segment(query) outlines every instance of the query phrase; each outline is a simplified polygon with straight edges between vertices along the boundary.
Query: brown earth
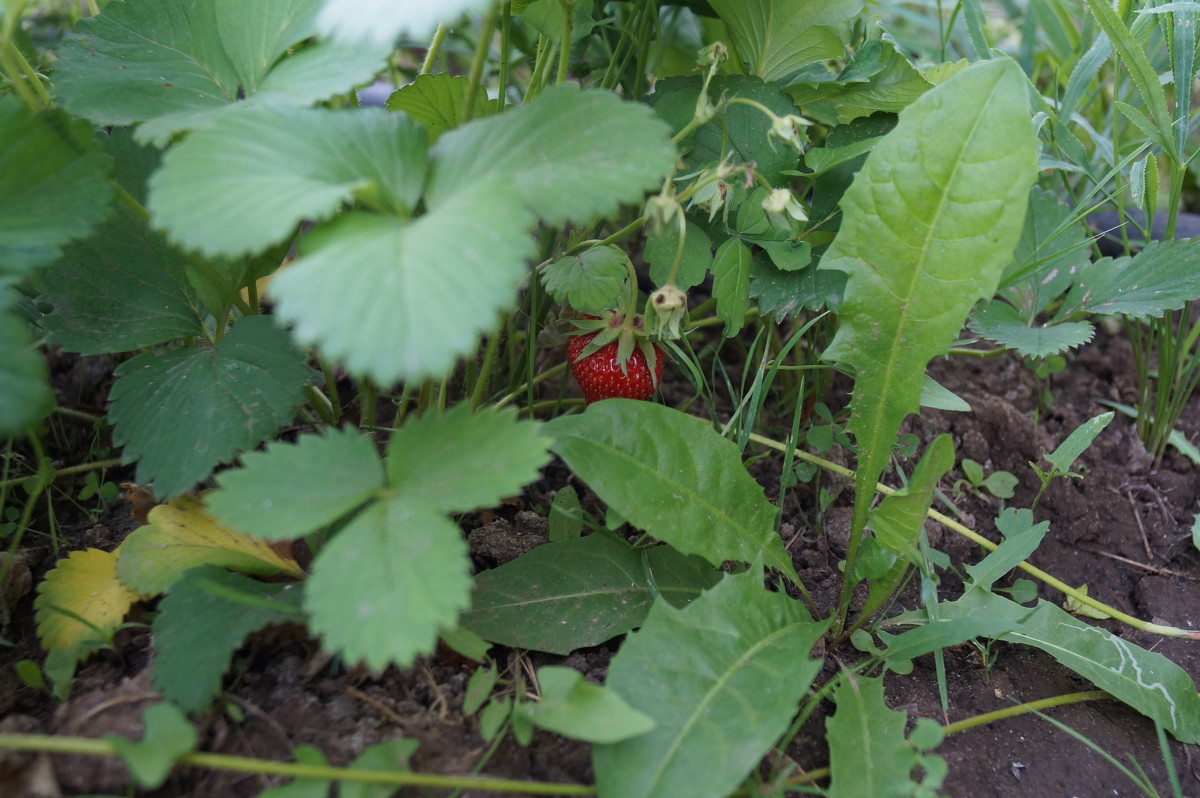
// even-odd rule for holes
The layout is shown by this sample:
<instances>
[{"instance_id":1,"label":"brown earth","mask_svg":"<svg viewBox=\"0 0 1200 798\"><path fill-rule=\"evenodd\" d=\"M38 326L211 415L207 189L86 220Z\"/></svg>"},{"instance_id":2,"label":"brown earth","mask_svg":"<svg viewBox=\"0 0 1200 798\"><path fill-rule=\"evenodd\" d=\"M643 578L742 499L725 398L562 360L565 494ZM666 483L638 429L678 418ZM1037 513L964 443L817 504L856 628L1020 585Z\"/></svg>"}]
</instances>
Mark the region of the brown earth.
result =
<instances>
[{"instance_id":1,"label":"brown earth","mask_svg":"<svg viewBox=\"0 0 1200 798\"><path fill-rule=\"evenodd\" d=\"M471 664L438 654L404 672L390 669L381 675L339 668L297 629L276 629L256 636L239 654L220 707L198 718L202 750L289 761L297 744L317 745L333 764L346 764L370 744L406 736L421 741L411 766L425 772L466 773L484 760L487 775L588 784L592 778L588 748L540 731L526 748L506 739L489 757L475 717L464 717L460 707ZM1032 563L1133 615L1187 628L1200 625L1200 559L1189 533L1200 496L1198 468L1172 450L1157 466L1141 447L1130 421L1119 416L1081 458L1085 479L1058 479L1042 498L1035 516L1052 524ZM1027 463L1050 451L1077 425L1106 409L1094 403L1098 397L1134 403L1129 347L1121 338L1102 338L1071 358L1067 369L1041 384L1017 358L940 360L931 367L935 378L972 404L972 414L928 411L908 425L924 441L941 432L952 432L958 455L982 462L987 472L1007 469L1021 480L1010 506L1029 507L1038 483ZM32 593L15 603L12 620L0 633L16 645L0 649L0 731L139 737L141 711L156 699L147 680L151 641L144 628L120 632L117 652L100 652L81 668L67 702L58 703L18 680L12 665L23 659L40 660L33 619ZM1085 798L1142 794L1106 760L1043 719L1028 714L952 735L937 751L951 766L943 793L954 798L1022 796ZM932 657L920 658L910 676L888 676L887 701L912 715L952 722L1027 701L1090 689L1090 685L1039 651L1000 642L985 650L968 644L945 652L949 713L942 713ZM0 796L127 794L124 766L109 759L0 753ZM1155 731L1148 719L1114 701L1092 701L1047 712L1128 765L1135 761L1165 796L1172 793ZM838 549L837 507L822 524L813 517L811 495L800 489L784 509L796 567L817 596L830 595ZM543 506L568 475L553 465L521 501L467 519L466 528L481 567L520 552L522 540L506 548L505 520L516 530L531 520L517 513ZM91 546L112 549L131 528L128 504L121 499L91 522L65 502L59 514L61 551ZM250 796L280 780L180 767L156 796ZM57 379L76 406L101 408L99 384L109 365L101 358L63 364ZM1097 622L1125 638L1166 655L1194 676L1200 676L1200 642L1157 638L1111 622ZM807 769L827 764L819 712L803 728L786 752ZM567 664L601 681L616 642L564 658L530 654L533 665ZM996 539L992 522L1002 503L991 496L968 493L955 501L973 528ZM1200 749L1171 742L1171 754L1185 796L1200 796ZM978 561L978 547L950 531L930 526L932 542L958 563ZM24 553L36 581L54 564L47 538L30 537ZM767 457L752 469L770 496L778 489L778 462ZM1193 442L1200 438L1200 402L1194 399L1180 427ZM828 679L840 659L855 660L855 651L834 651L819 679ZM942 583L943 598L952 599L959 583L949 574ZM516 652L492 651L502 665L516 666ZM1039 596L1058 603L1063 597L1043 584ZM907 594L899 604L915 606Z\"/></svg>"}]
</instances>

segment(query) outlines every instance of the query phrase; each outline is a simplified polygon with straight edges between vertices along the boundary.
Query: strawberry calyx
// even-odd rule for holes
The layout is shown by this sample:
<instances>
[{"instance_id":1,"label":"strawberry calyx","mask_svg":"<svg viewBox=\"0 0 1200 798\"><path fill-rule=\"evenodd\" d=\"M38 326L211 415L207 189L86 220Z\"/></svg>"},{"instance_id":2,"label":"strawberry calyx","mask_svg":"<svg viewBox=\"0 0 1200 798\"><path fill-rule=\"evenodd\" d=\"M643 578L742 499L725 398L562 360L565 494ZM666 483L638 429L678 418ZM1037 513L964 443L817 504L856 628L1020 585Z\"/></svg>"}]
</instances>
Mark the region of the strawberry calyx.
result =
<instances>
[{"instance_id":1,"label":"strawberry calyx","mask_svg":"<svg viewBox=\"0 0 1200 798\"><path fill-rule=\"evenodd\" d=\"M571 322L577 329L572 335L593 335L573 362L579 363L615 341L617 345L616 359L623 374L627 374L627 367L635 349L641 352L648 366L653 385L657 389L659 368L657 364L662 352L648 338L643 317L639 315L628 316L620 311L608 310L602 316L586 315Z\"/></svg>"}]
</instances>

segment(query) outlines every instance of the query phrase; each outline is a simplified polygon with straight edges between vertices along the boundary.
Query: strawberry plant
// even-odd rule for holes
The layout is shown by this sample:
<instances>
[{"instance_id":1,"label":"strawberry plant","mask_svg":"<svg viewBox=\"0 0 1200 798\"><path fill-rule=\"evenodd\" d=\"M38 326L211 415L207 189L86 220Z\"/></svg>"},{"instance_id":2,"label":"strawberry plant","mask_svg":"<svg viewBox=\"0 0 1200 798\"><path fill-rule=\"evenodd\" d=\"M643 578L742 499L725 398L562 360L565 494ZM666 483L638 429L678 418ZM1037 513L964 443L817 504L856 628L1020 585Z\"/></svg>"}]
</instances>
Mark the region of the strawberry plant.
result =
<instances>
[{"instance_id":1,"label":"strawberry plant","mask_svg":"<svg viewBox=\"0 0 1200 798\"><path fill-rule=\"evenodd\" d=\"M930 375L944 359L1063 358L1092 339L1103 316L1121 318L1136 356L1137 416L1151 457L1192 446L1175 428L1196 385L1200 249L1174 236L1192 154L1190 92L1195 72L1194 10L1186 4L1037 4L1010 38L997 28L1005 8L970 0L932 27L896 3L564 0L353 3L348 0L110 0L56 17L52 3L8 0L0 18L0 432L8 436L0 485L7 555L0 559L0 585L43 524L38 501L80 477L87 498L104 492L98 470L126 467L141 526L103 549L72 540L44 566L32 605L52 693L70 702L74 674L148 625L153 636L144 742L0 733L1 747L120 756L137 789L160 790L178 763L292 777L262 794L377 794L403 786L630 797L815 792L838 796L936 796L949 776L942 738L995 716L948 724L891 708L887 691L918 662L933 662L943 716L951 714L944 658L963 643L1033 652L1103 690L1053 697L1062 704L1112 697L1182 744L1200 743L1200 699L1185 666L1153 649L1157 639L1200 640L1182 618L1148 622L1031 563L1053 531L1036 513L1115 416L1059 425L1035 490L962 456L965 479L1007 500L990 525L933 509L956 458L956 439L922 423L972 407ZM296 745L293 764L199 752L197 726L234 700L243 646L270 645L283 628L324 652L312 661L377 679L457 657L478 663L460 704L489 751L552 733L588 743L594 784L472 778L419 771L416 738L360 745L348 767L331 767L320 749ZM1098 258L1083 220L1104 201L1131 202L1151 219L1165 190L1166 238ZM545 539L486 556L473 533L511 519L513 505L549 519ZM62 357L108 357L104 401L78 402L62 378ZM120 450L120 461L58 462L70 421ZM562 660L584 650L603 654L603 686ZM947 554L932 527L971 544ZM834 561L816 578L816 541ZM29 586L4 593L2 619Z\"/></svg>"}]
</instances>

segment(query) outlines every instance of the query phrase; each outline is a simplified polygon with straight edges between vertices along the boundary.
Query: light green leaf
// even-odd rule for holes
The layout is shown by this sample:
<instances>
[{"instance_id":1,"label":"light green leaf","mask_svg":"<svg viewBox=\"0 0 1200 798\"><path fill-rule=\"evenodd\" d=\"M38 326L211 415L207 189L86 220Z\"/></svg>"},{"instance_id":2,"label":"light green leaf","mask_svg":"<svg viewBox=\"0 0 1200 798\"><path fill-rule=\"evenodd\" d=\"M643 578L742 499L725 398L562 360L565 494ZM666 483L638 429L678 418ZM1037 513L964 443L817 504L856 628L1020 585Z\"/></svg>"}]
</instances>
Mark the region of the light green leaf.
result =
<instances>
[{"instance_id":1,"label":"light green leaf","mask_svg":"<svg viewBox=\"0 0 1200 798\"><path fill-rule=\"evenodd\" d=\"M927 374L922 389L920 401L920 407L958 412L971 412L971 406L966 401L943 386Z\"/></svg>"},{"instance_id":2,"label":"light green leaf","mask_svg":"<svg viewBox=\"0 0 1200 798\"><path fill-rule=\"evenodd\" d=\"M703 125L693 133L683 159L689 169L710 168L727 156L730 164L755 163L755 173L776 186L784 182L783 172L796 166L799 156L790 146L768 136L773 121L759 109L743 103L730 103L719 117ZM727 98L738 97L762 104L778 116L800 113L791 100L775 85L752 76L734 75L718 75L709 84L709 97L714 102L723 96ZM698 96L703 83L699 75L665 79L657 82L650 99L656 113L678 131L692 121Z\"/></svg>"},{"instance_id":3,"label":"light green leaf","mask_svg":"<svg viewBox=\"0 0 1200 798\"><path fill-rule=\"evenodd\" d=\"M1053 467L1052 474L1067 474L1075 462L1112 420L1114 416L1114 411L1109 412L1093 417L1076 428L1053 452L1043 456Z\"/></svg>"},{"instance_id":4,"label":"light green leaf","mask_svg":"<svg viewBox=\"0 0 1200 798\"><path fill-rule=\"evenodd\" d=\"M302 623L304 618L299 609L302 593L300 586L285 584L267 584L213 565L188 571L161 603L153 624L156 654L152 666L154 685L168 701L188 712L204 710L220 688L222 676L247 635L270 624Z\"/></svg>"},{"instance_id":5,"label":"light green leaf","mask_svg":"<svg viewBox=\"0 0 1200 798\"><path fill-rule=\"evenodd\" d=\"M669 547L657 547L644 555L610 534L599 533L545 544L506 564L482 572L475 576L471 608L460 618L460 624L488 640L503 645L565 655L576 649L597 645L642 624L654 597L648 577L653 579L654 591L675 606L683 606L720 579L721 573L698 557L685 557Z\"/></svg>"},{"instance_id":6,"label":"light green leaf","mask_svg":"<svg viewBox=\"0 0 1200 798\"><path fill-rule=\"evenodd\" d=\"M940 786L941 778L926 778L921 785L913 783L912 773L927 761L913 743L905 739L906 713L889 709L884 701L883 679L847 675L834 691L836 713L825 721L830 752L831 794L845 798L910 798L921 788L933 790ZM938 739L935 732L930 741Z\"/></svg>"},{"instance_id":7,"label":"light green leaf","mask_svg":"<svg viewBox=\"0 0 1200 798\"><path fill-rule=\"evenodd\" d=\"M968 590L990 590L994 582L1030 556L1040 544L1050 526L1049 520L1034 524L1032 511L1027 509L1004 508L994 522L1004 537L999 547L990 553L976 565L966 565L965 569L970 576Z\"/></svg>"},{"instance_id":8,"label":"light green leaf","mask_svg":"<svg viewBox=\"0 0 1200 798\"><path fill-rule=\"evenodd\" d=\"M519 422L513 409L472 411L464 402L441 414L428 413L411 420L394 432L387 451L386 468L390 487L407 497L418 498L425 506L445 512L463 512L483 506L493 506L538 478L540 468L549 460L549 439L539 434L538 423Z\"/></svg>"},{"instance_id":9,"label":"light green leaf","mask_svg":"<svg viewBox=\"0 0 1200 798\"><path fill-rule=\"evenodd\" d=\"M44 357L32 347L32 336L27 323L20 317L9 311L14 295L12 290L0 281L0 436L18 433L27 426L39 420L53 408L55 399L48 383L48 374Z\"/></svg>"},{"instance_id":10,"label":"light green leaf","mask_svg":"<svg viewBox=\"0 0 1200 798\"><path fill-rule=\"evenodd\" d=\"M874 39L863 44L856 54L854 59L866 58L878 61L877 70L866 82L850 82L843 84L843 90L831 98L838 106L838 118L843 121L880 111L893 112L901 111L932 87L931 83L916 69L904 54L898 50L892 41L885 39ZM883 29L876 27L872 33L879 36Z\"/></svg>"},{"instance_id":11,"label":"light green leaf","mask_svg":"<svg viewBox=\"0 0 1200 798\"><path fill-rule=\"evenodd\" d=\"M687 220L683 251L675 278L675 286L685 291L704 281L712 261L711 241L701 226ZM679 227L673 223L664 227L661 232L651 231L647 233L643 256L650 266L649 275L656 286L665 286L671 275L679 245Z\"/></svg>"},{"instance_id":12,"label":"light green leaf","mask_svg":"<svg viewBox=\"0 0 1200 798\"><path fill-rule=\"evenodd\" d=\"M239 452L255 446L288 421L303 398L302 387L311 374L289 339L268 317L248 317L241 320L214 348L157 349L122 363L115 371L118 380L111 392L110 418L115 425L114 442L123 447L126 462L138 460L136 480L139 484L154 482L156 495L164 499L190 489L217 465L230 460Z\"/></svg>"},{"instance_id":13,"label":"light green leaf","mask_svg":"<svg viewBox=\"0 0 1200 798\"><path fill-rule=\"evenodd\" d=\"M476 121L443 135L434 150L435 166L426 200L429 211L412 222L354 214L308 237L308 249L295 266L284 271L272 285L279 315L293 323L296 339L316 345L325 356L381 384L446 375L458 357L472 350L481 334L493 327L497 312L511 304L527 271L525 261L537 252L529 231L538 216L554 225L617 210L621 202L637 202L673 167L675 152L665 127L643 106L622 102L610 93L562 87L545 91L529 104L498 117Z\"/></svg>"},{"instance_id":14,"label":"light green leaf","mask_svg":"<svg viewBox=\"0 0 1200 798\"><path fill-rule=\"evenodd\" d=\"M1047 357L1081 345L1091 340L1094 333L1093 324L1086 322L1065 322L1047 326L1027 321L1019 310L1004 300L996 299L979 306L970 314L969 328L977 334L1014 350L1026 357Z\"/></svg>"},{"instance_id":15,"label":"light green leaf","mask_svg":"<svg viewBox=\"0 0 1200 798\"><path fill-rule=\"evenodd\" d=\"M622 202L639 202L644 192L657 189L663 176L672 170L677 154L666 125L642 104L626 102L607 91L580 91L569 85L544 90L533 101L501 116L476 121L440 138L433 150L436 163L426 198L432 210L465 194L493 191L492 185L503 185L510 201L520 202L551 226L615 212Z\"/></svg>"},{"instance_id":16,"label":"light green leaf","mask_svg":"<svg viewBox=\"0 0 1200 798\"><path fill-rule=\"evenodd\" d=\"M66 242L86 236L93 226L108 216L113 187L106 177L112 160L92 150L92 128L84 122L69 119L59 111L35 113L14 97L0 97L0 140L5 144L0 150L0 279L27 274L35 267L55 259Z\"/></svg>"},{"instance_id":17,"label":"light green leaf","mask_svg":"<svg viewBox=\"0 0 1200 798\"><path fill-rule=\"evenodd\" d=\"M343 430L328 430L324 435L303 435L295 443L273 442L262 452L247 452L242 457L242 468L223 471L217 478L219 489L205 496L206 509L223 524L257 538L269 540L285 540L299 538L343 517L378 493L384 483L383 471L373 439L350 428Z\"/></svg>"},{"instance_id":18,"label":"light green leaf","mask_svg":"<svg viewBox=\"0 0 1200 798\"><path fill-rule=\"evenodd\" d=\"M717 301L716 315L725 323L724 335L729 338L735 335L744 327L746 313L749 309L749 290L752 255L749 247L736 238L730 238L719 247L713 259L713 293Z\"/></svg>"},{"instance_id":19,"label":"light green leaf","mask_svg":"<svg viewBox=\"0 0 1200 798\"><path fill-rule=\"evenodd\" d=\"M267 544L218 525L204 510L199 498L187 494L165 504L155 506L148 514L149 523L132 532L120 547L116 571L125 584L144 595L152 595L170 590L180 577L190 569L210 564L231 568L246 573L260 575L285 574L294 578L303 578L305 574L293 558L282 556Z\"/></svg>"},{"instance_id":20,"label":"light green leaf","mask_svg":"<svg viewBox=\"0 0 1200 798\"><path fill-rule=\"evenodd\" d=\"M717 434L707 422L661 405L632 400L612 399L592 405L581 415L559 417L544 427L554 439L553 450L611 507L632 524L685 553L700 555L717 567L727 559L750 562L760 559L795 580L795 570L774 527L776 508L764 498L762 489L743 467L736 444Z\"/></svg>"},{"instance_id":21,"label":"light green leaf","mask_svg":"<svg viewBox=\"0 0 1200 798\"><path fill-rule=\"evenodd\" d=\"M1029 117L1026 79L1014 62L1001 59L975 64L924 95L901 113L898 126L874 149L841 201L844 215L840 233L823 258L821 267L849 273L836 336L823 357L854 369L856 382L848 427L858 446L854 530L861 530L875 487L903 417L918 410L926 362L949 349L974 302L992 296L1019 237L1030 189L1036 174L1036 141Z\"/></svg>"},{"instance_id":22,"label":"light green leaf","mask_svg":"<svg viewBox=\"0 0 1200 798\"><path fill-rule=\"evenodd\" d=\"M402 111L427 128L431 144L447 131L457 128L463 123L461 116L471 82L466 76L440 73L419 75L414 81L402 87L389 96L385 106L391 111ZM479 91L476 96L473 118L480 118L490 115L496 106L487 97L485 92Z\"/></svg>"},{"instance_id":23,"label":"light green leaf","mask_svg":"<svg viewBox=\"0 0 1200 798\"><path fill-rule=\"evenodd\" d=\"M112 734L104 738L113 744L137 785L144 789L153 790L161 786L166 780L179 757L194 750L198 741L198 733L180 709L169 703L163 702L148 707L143 714L144 733L142 741L134 742L120 735Z\"/></svg>"},{"instance_id":24,"label":"light green leaf","mask_svg":"<svg viewBox=\"0 0 1200 798\"><path fill-rule=\"evenodd\" d=\"M843 38L848 36L850 24L863 8L862 0L831 0L821 3L797 3L792 0L710 0L710 4L727 27L735 50L746 61L745 70L767 81L776 81L813 62L843 57L845 48Z\"/></svg>"},{"instance_id":25,"label":"light green leaf","mask_svg":"<svg viewBox=\"0 0 1200 798\"><path fill-rule=\"evenodd\" d=\"M616 305L621 295L621 289L628 273L625 264L629 257L621 250L615 246L591 247L580 254L563 256L542 268L542 279L547 291L560 302L569 302L575 309L593 314Z\"/></svg>"},{"instance_id":26,"label":"light green leaf","mask_svg":"<svg viewBox=\"0 0 1200 798\"><path fill-rule=\"evenodd\" d=\"M1076 275L1076 280L1063 302L1055 319L1065 319L1081 313L1110 315L1123 314L1139 319L1161 317L1166 311L1178 309L1200 297L1200 244L1190 240L1174 240L1150 243L1134 257L1106 258L1083 264Z\"/></svg>"},{"instance_id":27,"label":"light green leaf","mask_svg":"<svg viewBox=\"0 0 1200 798\"><path fill-rule=\"evenodd\" d=\"M341 529L314 559L311 576L306 583L305 608L310 617L310 628L322 637L323 644L349 662L364 662L368 668L378 671L392 664L407 668L417 656L434 650L439 631L456 627L459 612L468 606L471 581L467 546L457 525L419 502L396 498L371 504Z\"/></svg>"},{"instance_id":28,"label":"light green leaf","mask_svg":"<svg viewBox=\"0 0 1200 798\"><path fill-rule=\"evenodd\" d=\"M540 701L518 703L517 711L522 712L533 725L576 739L594 743L614 743L643 734L654 728L655 721L644 713L633 708L613 691L601 686L590 684L578 670L566 667L545 666L537 670Z\"/></svg>"},{"instance_id":29,"label":"light green leaf","mask_svg":"<svg viewBox=\"0 0 1200 798\"><path fill-rule=\"evenodd\" d=\"M583 529L584 517L578 494L572 486L566 485L556 491L551 507L548 520L550 542L573 539L580 537Z\"/></svg>"},{"instance_id":30,"label":"light green leaf","mask_svg":"<svg viewBox=\"0 0 1200 798\"><path fill-rule=\"evenodd\" d=\"M374 108L349 111L276 108L230 112L171 149L150 181L149 206L156 223L183 245L209 255L234 255L263 249L288 237L302 220L327 218L346 202L356 198L405 217L410 214L420 196L426 172L426 135L424 129L401 115Z\"/></svg>"},{"instance_id":31,"label":"light green leaf","mask_svg":"<svg viewBox=\"0 0 1200 798\"><path fill-rule=\"evenodd\" d=\"M350 768L357 770L395 772L405 772L409 770L409 761L419 746L419 740L397 739L370 746L351 763ZM339 798L390 798L396 793L396 785L347 780L341 780L338 789Z\"/></svg>"},{"instance_id":32,"label":"light green leaf","mask_svg":"<svg viewBox=\"0 0 1200 798\"><path fill-rule=\"evenodd\" d=\"M606 686L658 723L651 732L616 744L598 744L592 747L599 798L648 798L660 796L718 797L735 790L788 725L821 662L809 658L809 652L828 624L813 622L799 603L763 587L761 569L753 568L747 573L729 577L682 610L658 600L640 630L630 635L610 664Z\"/></svg>"},{"instance_id":33,"label":"light green leaf","mask_svg":"<svg viewBox=\"0 0 1200 798\"><path fill-rule=\"evenodd\" d=\"M107 4L100 16L82 19L76 29L80 36L66 39L59 53L55 84L68 110L101 125L125 125L152 120L138 131L138 136L164 145L173 133L209 123L231 104L280 104L303 107L365 83L385 67L390 48L342 46L325 42L299 46L315 34L314 20L319 0L275 0L269 3L246 3L239 0L199 0L165 4L149 0L129 0Z\"/></svg>"},{"instance_id":34,"label":"light green leaf","mask_svg":"<svg viewBox=\"0 0 1200 798\"><path fill-rule=\"evenodd\" d=\"M38 282L42 299L53 307L42 323L49 332L48 341L84 355L127 351L204 334L207 315L185 272L189 260L124 208L119 208L110 221L99 227L91 237L69 246L63 258L39 271Z\"/></svg>"},{"instance_id":35,"label":"light green leaf","mask_svg":"<svg viewBox=\"0 0 1200 798\"><path fill-rule=\"evenodd\" d=\"M346 44L393 45L399 35L425 41L432 34L438 23L453 23L466 12L489 8L489 0L410 0L402 4L389 0L325 0L318 19L318 25L321 31Z\"/></svg>"},{"instance_id":36,"label":"light green leaf","mask_svg":"<svg viewBox=\"0 0 1200 798\"><path fill-rule=\"evenodd\" d=\"M260 793L259 798L328 798L331 784L329 780L302 777L294 779L287 784L276 787L270 788ZM328 764L326 758L319 748L309 745L300 745L295 747L293 753L297 764L318 766L323 767Z\"/></svg>"}]
</instances>

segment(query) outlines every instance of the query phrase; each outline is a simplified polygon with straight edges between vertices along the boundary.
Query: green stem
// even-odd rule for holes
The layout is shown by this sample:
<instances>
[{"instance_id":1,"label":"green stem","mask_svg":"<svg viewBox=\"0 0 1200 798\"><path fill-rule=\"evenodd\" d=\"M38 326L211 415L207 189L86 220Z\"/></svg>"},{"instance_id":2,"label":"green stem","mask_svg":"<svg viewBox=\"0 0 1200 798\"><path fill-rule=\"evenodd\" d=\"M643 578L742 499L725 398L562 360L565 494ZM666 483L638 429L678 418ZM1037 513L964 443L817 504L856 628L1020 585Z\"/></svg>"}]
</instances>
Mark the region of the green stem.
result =
<instances>
[{"instance_id":1,"label":"green stem","mask_svg":"<svg viewBox=\"0 0 1200 798\"><path fill-rule=\"evenodd\" d=\"M534 378L526 383L521 385L511 392L494 403L493 407L497 409L501 408L509 404L518 398L533 386L542 382L548 378L561 373L568 368L568 363L564 361L534 377Z\"/></svg>"},{"instance_id":2,"label":"green stem","mask_svg":"<svg viewBox=\"0 0 1200 798\"><path fill-rule=\"evenodd\" d=\"M509 61L511 18L511 0L504 0L501 7L501 36L498 81L498 93L495 110L497 114L502 113L506 105L510 65Z\"/></svg>"},{"instance_id":3,"label":"green stem","mask_svg":"<svg viewBox=\"0 0 1200 798\"><path fill-rule=\"evenodd\" d=\"M15 45L7 41L0 41L0 74L7 78L16 93L27 106L35 111L40 111L43 107L38 98L37 92L32 89L25 75L13 58L11 50L15 50Z\"/></svg>"},{"instance_id":4,"label":"green stem","mask_svg":"<svg viewBox=\"0 0 1200 798\"><path fill-rule=\"evenodd\" d=\"M497 778L452 776L406 772L356 769L282 762L221 754L195 752L183 754L176 760L177 764L225 771L349 782L447 789L464 788L474 790L542 795L584 796L595 794L595 789L588 785L549 783ZM0 749L76 754L113 757L118 755L117 745L111 740L77 737L24 734L0 734Z\"/></svg>"},{"instance_id":5,"label":"green stem","mask_svg":"<svg viewBox=\"0 0 1200 798\"><path fill-rule=\"evenodd\" d=\"M556 77L556 84L565 83L567 79L573 31L573 13L576 0L559 0L560 5L564 12L563 34L560 46L558 69Z\"/></svg>"},{"instance_id":6,"label":"green stem","mask_svg":"<svg viewBox=\"0 0 1200 798\"><path fill-rule=\"evenodd\" d=\"M123 464L120 458L114 458L106 460L66 467L54 471L52 477L56 480L61 477L119 466ZM5 490L11 487L22 486L40 477L40 474L27 477L8 479L0 481L0 490Z\"/></svg>"},{"instance_id":7,"label":"green stem","mask_svg":"<svg viewBox=\"0 0 1200 798\"><path fill-rule=\"evenodd\" d=\"M60 415L89 424L95 424L102 420L102 417L87 413L71 408L56 406L52 412L58 415Z\"/></svg>"},{"instance_id":8,"label":"green stem","mask_svg":"<svg viewBox=\"0 0 1200 798\"><path fill-rule=\"evenodd\" d=\"M624 227L605 238L600 240L589 239L581 242L569 248L564 254L568 256L575 255L594 247L606 246L620 241L637 232L649 222L649 216L642 215Z\"/></svg>"},{"instance_id":9,"label":"green stem","mask_svg":"<svg viewBox=\"0 0 1200 798\"><path fill-rule=\"evenodd\" d=\"M468 122L473 118L484 67L490 49L491 39L495 29L499 8L498 3L493 3L491 8L483 15L479 37L468 76L469 80L466 97L460 115L461 124Z\"/></svg>"},{"instance_id":10,"label":"green stem","mask_svg":"<svg viewBox=\"0 0 1200 798\"><path fill-rule=\"evenodd\" d=\"M470 405L472 410L477 409L484 402L490 391L492 373L495 367L500 343L504 336L504 332L507 321L507 314L501 313L499 325L488 341L484 352L484 356L474 388L470 396Z\"/></svg>"},{"instance_id":11,"label":"green stem","mask_svg":"<svg viewBox=\"0 0 1200 798\"><path fill-rule=\"evenodd\" d=\"M1180 628L1151 623L1134 617L1095 599L1023 560L1015 566L1051 587L1129 626L1167 637L1178 637L1200 640L1200 631L1188 631ZM784 453L793 450L794 456L852 480L857 477L854 471L825 459L758 434L750 433L749 439L760 444ZM927 516L991 552L996 550L998 545L957 521L931 508L927 512ZM897 490L877 482L874 490L885 495L892 495Z\"/></svg>"},{"instance_id":12,"label":"green stem","mask_svg":"<svg viewBox=\"0 0 1200 798\"><path fill-rule=\"evenodd\" d=\"M420 69L419 75L423 75L431 73L441 49L444 40L448 30L447 26L443 23L439 23L435 31Z\"/></svg>"}]
</instances>

